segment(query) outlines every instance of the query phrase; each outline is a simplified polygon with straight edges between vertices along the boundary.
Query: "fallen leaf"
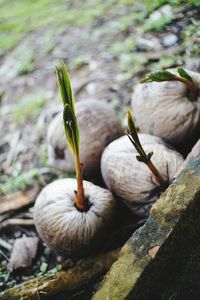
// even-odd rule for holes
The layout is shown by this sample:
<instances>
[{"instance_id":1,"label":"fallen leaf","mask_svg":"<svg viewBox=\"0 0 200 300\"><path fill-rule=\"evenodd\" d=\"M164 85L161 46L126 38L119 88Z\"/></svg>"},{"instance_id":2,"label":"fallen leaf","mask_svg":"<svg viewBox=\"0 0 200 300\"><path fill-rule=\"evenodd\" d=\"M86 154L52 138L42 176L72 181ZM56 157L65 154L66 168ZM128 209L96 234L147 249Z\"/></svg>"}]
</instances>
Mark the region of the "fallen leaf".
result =
<instances>
[{"instance_id":1,"label":"fallen leaf","mask_svg":"<svg viewBox=\"0 0 200 300\"><path fill-rule=\"evenodd\" d=\"M14 193L3 196L0 196L0 214L2 214L9 211L16 210L17 210L30 204L34 202L38 192L38 188L36 187L32 189L27 191L18 191Z\"/></svg>"},{"instance_id":2,"label":"fallen leaf","mask_svg":"<svg viewBox=\"0 0 200 300\"><path fill-rule=\"evenodd\" d=\"M20 268L23 268L30 267L34 258L36 257L38 246L39 241L38 237L25 237L24 235L24 237L16 239L14 243L13 248L11 254L9 263L7 267L8 271L11 272Z\"/></svg>"}]
</instances>

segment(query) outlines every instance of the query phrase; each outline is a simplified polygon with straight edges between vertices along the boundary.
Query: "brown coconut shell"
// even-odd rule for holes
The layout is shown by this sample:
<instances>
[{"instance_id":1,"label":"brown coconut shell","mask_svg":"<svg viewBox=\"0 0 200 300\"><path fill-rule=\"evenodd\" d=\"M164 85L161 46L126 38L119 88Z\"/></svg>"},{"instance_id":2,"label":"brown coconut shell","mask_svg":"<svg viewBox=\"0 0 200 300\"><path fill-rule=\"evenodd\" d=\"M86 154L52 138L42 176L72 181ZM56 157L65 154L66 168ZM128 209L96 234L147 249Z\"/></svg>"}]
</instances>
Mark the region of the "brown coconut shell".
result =
<instances>
[{"instance_id":1,"label":"brown coconut shell","mask_svg":"<svg viewBox=\"0 0 200 300\"><path fill-rule=\"evenodd\" d=\"M142 214L146 214L150 207L149 203L155 201L158 197L160 193L160 187L155 177L145 164L137 161L136 156L138 154L127 136L123 136L109 144L105 149L102 155L101 164L101 169L103 178L106 185L114 194L123 199L124 203L131 208L133 212L139 215ZM183 162L183 159L181 155L163 142L163 140L158 137L146 134L139 134L139 138L146 153L153 152L152 161L160 173L167 185L172 181L177 171Z\"/></svg>"},{"instance_id":2,"label":"brown coconut shell","mask_svg":"<svg viewBox=\"0 0 200 300\"><path fill-rule=\"evenodd\" d=\"M106 103L94 100L87 101L81 101L76 104L76 114L79 126L80 134L80 157L81 161L84 165L84 173L92 173L100 168L100 161L101 155L105 147L113 140L123 135L123 130L119 119L113 109ZM70 150L67 144L64 130L62 113L59 113L50 124L47 135L49 163L54 167L69 172L74 172L75 168L74 159Z\"/></svg>"},{"instance_id":3,"label":"brown coconut shell","mask_svg":"<svg viewBox=\"0 0 200 300\"><path fill-rule=\"evenodd\" d=\"M85 196L89 202L89 207L87 211L83 212L79 211L76 207L74 201L75 194L74 191L77 190L77 184L76 179L60 179L46 186L40 193L36 200L34 210L34 217L35 225L39 235L49 248L58 254L62 255L65 257L79 257L88 254L94 246L102 240L108 233L114 222L116 212L115 208L116 202L111 192L103 188L97 186L87 181L83 182L84 186Z\"/></svg>"},{"instance_id":4,"label":"brown coconut shell","mask_svg":"<svg viewBox=\"0 0 200 300\"><path fill-rule=\"evenodd\" d=\"M185 84L177 81L169 81L165 82L151 82L137 85L132 96L132 108L134 112L135 121L141 132L158 136L162 138L166 141L175 146L183 145L189 142L195 143L197 136L199 136L200 124L200 89L197 96L192 99L192 96ZM191 71L187 71L199 88L200 88L200 74ZM170 72L176 73L176 72L170 69Z\"/></svg>"}]
</instances>

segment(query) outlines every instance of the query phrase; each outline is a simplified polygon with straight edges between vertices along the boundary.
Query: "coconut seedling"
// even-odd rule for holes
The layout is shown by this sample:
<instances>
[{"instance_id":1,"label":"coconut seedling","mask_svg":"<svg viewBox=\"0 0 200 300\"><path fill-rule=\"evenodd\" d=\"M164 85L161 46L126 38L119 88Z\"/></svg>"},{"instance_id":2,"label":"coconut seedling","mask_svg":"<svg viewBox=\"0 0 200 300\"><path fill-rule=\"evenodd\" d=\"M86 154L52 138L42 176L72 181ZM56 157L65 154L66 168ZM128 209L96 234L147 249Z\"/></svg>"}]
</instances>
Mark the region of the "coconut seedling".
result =
<instances>
[{"instance_id":1,"label":"coconut seedling","mask_svg":"<svg viewBox=\"0 0 200 300\"><path fill-rule=\"evenodd\" d=\"M128 129L127 133L128 137L124 136L114 141L106 147L102 155L101 166L102 173L105 183L110 190L117 196L137 215L142 219L147 217L152 203L158 198L160 194L172 181L175 174L183 162L183 159L181 155L170 147L160 138L152 135L139 133L138 134L133 121L130 109L128 112Z\"/></svg>"},{"instance_id":2,"label":"coconut seedling","mask_svg":"<svg viewBox=\"0 0 200 300\"><path fill-rule=\"evenodd\" d=\"M80 145L80 158L84 165L84 174L90 176L97 173L100 169L100 161L102 153L107 144L108 144L113 140L123 135L123 129L119 118L110 105L102 101L92 99L86 101L84 100L79 102L75 105L76 111L76 116L78 121L81 138ZM50 165L60 170L68 172L74 172L75 168L71 151L65 140L64 127L63 129L62 113L59 113L52 121L49 126L47 135L48 153L48 158Z\"/></svg>"},{"instance_id":3,"label":"coconut seedling","mask_svg":"<svg viewBox=\"0 0 200 300\"><path fill-rule=\"evenodd\" d=\"M76 179L60 179L46 186L40 193L35 204L34 215L35 225L40 236L47 245L55 252L63 256L80 257L88 254L95 245L100 242L103 237L107 234L113 223L115 214L115 201L111 192L92 183L87 181L83 181L83 165L80 159L80 138L79 129L76 116L74 97L70 81L70 78L65 65L63 63L60 68L56 67L59 87L64 107L63 114L64 126L67 142L74 156L76 171Z\"/></svg>"},{"instance_id":4,"label":"coconut seedling","mask_svg":"<svg viewBox=\"0 0 200 300\"><path fill-rule=\"evenodd\" d=\"M149 75L135 88L132 99L132 106L134 109L134 113L136 124L142 132L155 135L160 137L174 146L180 149L195 143L199 137L200 121L200 94L199 90L200 86L200 74L191 71L187 71L180 67L175 70L168 71L166 70L156 72Z\"/></svg>"}]
</instances>

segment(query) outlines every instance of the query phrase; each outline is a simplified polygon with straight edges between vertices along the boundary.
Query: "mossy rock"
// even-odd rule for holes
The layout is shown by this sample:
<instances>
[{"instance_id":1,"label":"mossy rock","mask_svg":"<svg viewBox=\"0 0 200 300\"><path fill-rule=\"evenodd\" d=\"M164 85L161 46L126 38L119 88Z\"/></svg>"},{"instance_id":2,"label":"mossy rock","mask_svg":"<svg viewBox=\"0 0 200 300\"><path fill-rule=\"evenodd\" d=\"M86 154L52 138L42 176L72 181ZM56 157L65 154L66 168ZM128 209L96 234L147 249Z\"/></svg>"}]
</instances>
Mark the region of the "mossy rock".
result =
<instances>
[{"instance_id":1,"label":"mossy rock","mask_svg":"<svg viewBox=\"0 0 200 300\"><path fill-rule=\"evenodd\" d=\"M115 262L106 276L99 290L93 297L93 300L109 299L116 300L128 299L135 300L157 299L161 300L170 299L200 299L200 237L200 157L199 153L196 157L192 157L187 163L180 175L153 206L149 217L145 225L135 232L122 249L119 259Z\"/></svg>"}]
</instances>

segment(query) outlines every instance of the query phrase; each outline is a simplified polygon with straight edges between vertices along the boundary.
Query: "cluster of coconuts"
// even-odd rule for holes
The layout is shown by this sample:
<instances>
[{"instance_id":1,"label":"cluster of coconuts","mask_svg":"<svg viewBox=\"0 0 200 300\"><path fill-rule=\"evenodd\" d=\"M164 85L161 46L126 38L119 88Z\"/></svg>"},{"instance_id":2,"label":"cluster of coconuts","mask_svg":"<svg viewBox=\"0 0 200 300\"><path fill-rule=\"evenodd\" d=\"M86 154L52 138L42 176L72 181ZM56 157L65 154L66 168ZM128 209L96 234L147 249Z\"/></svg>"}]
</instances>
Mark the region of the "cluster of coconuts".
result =
<instances>
[{"instance_id":1,"label":"cluster of coconuts","mask_svg":"<svg viewBox=\"0 0 200 300\"><path fill-rule=\"evenodd\" d=\"M141 220L147 217L152 203L158 198L160 194L171 182L184 160L181 154L171 147L186 141L189 135L193 137L199 127L200 113L200 99L198 94L196 102L188 100L191 96L182 82L172 82L147 83L135 88L132 104L137 125L141 132L138 136L144 151L148 153L153 152L151 159L158 170L163 179L164 185L161 186L147 166L137 160L137 153L127 135L123 135L123 130L119 120L115 113L108 104L93 100L76 103L76 115L80 130L80 159L84 167L84 175L98 173L100 168L107 189L97 186L90 182L84 180L83 185L88 205L85 210L81 210L75 205L74 194L77 190L76 179L60 179L46 186L40 193L36 200L34 213L35 225L40 236L52 250L64 256L78 257L86 255L109 233L115 222L117 207L117 201L121 200ZM59 169L67 171L75 171L73 157L66 142L62 117L59 113L51 123L48 130L48 151L50 163ZM193 79L198 83L199 74L190 73Z\"/></svg>"},{"instance_id":2,"label":"cluster of coconuts","mask_svg":"<svg viewBox=\"0 0 200 300\"><path fill-rule=\"evenodd\" d=\"M134 112L135 122L140 131L139 138L144 149L148 153L153 152L152 161L156 166L165 182L164 188L169 185L172 181L183 162L183 157L172 146L180 150L184 153L188 144L194 145L198 139L200 134L200 75L191 71L187 71L180 68L176 70L163 71L151 74L143 84L139 84L135 87L132 98L132 108ZM136 214L141 218L145 219L148 215L152 204L163 190L163 187L157 182L155 177L146 165L139 163L137 159L137 152L133 150L133 144L124 136L113 142L104 150L101 162L101 170L106 186L116 195Z\"/></svg>"}]
</instances>

